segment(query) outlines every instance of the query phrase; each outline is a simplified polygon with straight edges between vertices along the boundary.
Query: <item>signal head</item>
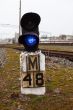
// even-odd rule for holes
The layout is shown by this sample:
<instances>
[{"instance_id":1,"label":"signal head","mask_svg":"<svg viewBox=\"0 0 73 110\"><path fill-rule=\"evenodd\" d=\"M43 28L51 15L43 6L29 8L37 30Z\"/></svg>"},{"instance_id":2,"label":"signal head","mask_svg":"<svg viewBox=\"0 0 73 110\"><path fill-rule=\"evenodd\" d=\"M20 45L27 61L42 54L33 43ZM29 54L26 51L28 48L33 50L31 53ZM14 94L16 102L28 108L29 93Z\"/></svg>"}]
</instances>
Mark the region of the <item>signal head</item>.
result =
<instances>
[{"instance_id":1,"label":"signal head","mask_svg":"<svg viewBox=\"0 0 73 110\"><path fill-rule=\"evenodd\" d=\"M19 36L18 42L19 40L19 43L24 45L26 51L34 52L34 51L38 50L39 40L39 28L38 27L41 19L39 15L35 13L27 13L23 15L20 22L22 30L22 34L23 35Z\"/></svg>"},{"instance_id":2,"label":"signal head","mask_svg":"<svg viewBox=\"0 0 73 110\"><path fill-rule=\"evenodd\" d=\"M39 38L36 34L27 33L29 34L22 35L19 39L19 43L24 45L25 49L25 50L31 52L29 51L33 52L37 50L38 50Z\"/></svg>"}]
</instances>

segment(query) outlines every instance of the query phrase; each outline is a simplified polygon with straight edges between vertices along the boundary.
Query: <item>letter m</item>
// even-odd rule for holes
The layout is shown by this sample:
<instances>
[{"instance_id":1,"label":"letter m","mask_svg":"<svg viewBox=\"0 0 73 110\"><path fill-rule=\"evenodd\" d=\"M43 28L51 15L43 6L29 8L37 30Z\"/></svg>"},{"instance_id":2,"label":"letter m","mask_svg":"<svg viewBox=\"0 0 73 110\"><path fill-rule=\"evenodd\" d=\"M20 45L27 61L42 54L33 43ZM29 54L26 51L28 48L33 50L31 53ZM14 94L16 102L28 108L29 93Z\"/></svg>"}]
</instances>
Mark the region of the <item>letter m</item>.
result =
<instances>
[{"instance_id":1,"label":"letter m","mask_svg":"<svg viewBox=\"0 0 73 110\"><path fill-rule=\"evenodd\" d=\"M29 55L28 58L28 66L27 64L28 68L27 66L28 70L29 71L37 71L39 67L38 58L38 56L33 55Z\"/></svg>"}]
</instances>

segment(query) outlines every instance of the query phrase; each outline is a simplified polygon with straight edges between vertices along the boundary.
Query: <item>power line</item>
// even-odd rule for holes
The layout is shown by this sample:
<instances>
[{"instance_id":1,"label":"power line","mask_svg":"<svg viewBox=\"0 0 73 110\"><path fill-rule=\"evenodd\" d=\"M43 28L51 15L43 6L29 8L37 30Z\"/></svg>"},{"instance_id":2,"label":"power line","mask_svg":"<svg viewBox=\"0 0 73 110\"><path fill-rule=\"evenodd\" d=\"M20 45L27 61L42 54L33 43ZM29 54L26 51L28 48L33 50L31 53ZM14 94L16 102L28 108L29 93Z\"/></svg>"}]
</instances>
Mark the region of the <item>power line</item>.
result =
<instances>
[{"instance_id":1,"label":"power line","mask_svg":"<svg viewBox=\"0 0 73 110\"><path fill-rule=\"evenodd\" d=\"M0 24L0 27L7 28L18 28L19 26L18 25L6 24ZM51 36L52 35L51 32L40 31L40 35L41 33L44 34L49 34Z\"/></svg>"},{"instance_id":2,"label":"power line","mask_svg":"<svg viewBox=\"0 0 73 110\"><path fill-rule=\"evenodd\" d=\"M0 24L0 27L5 27L3 28L9 27L14 28L18 28L18 25L6 24Z\"/></svg>"}]
</instances>

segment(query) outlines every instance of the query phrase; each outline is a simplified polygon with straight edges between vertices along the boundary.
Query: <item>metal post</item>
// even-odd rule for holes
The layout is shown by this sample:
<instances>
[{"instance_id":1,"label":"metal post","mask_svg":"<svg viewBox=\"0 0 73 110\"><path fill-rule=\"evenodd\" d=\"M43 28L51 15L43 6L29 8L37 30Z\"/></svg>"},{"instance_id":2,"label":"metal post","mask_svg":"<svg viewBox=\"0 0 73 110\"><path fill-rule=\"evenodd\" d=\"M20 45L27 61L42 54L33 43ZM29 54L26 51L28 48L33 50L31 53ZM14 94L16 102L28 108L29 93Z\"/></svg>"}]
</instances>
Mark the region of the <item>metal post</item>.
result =
<instances>
[{"instance_id":1,"label":"metal post","mask_svg":"<svg viewBox=\"0 0 73 110\"><path fill-rule=\"evenodd\" d=\"M21 0L20 0L19 5L19 37L21 34L21 28L20 24L21 16Z\"/></svg>"}]
</instances>

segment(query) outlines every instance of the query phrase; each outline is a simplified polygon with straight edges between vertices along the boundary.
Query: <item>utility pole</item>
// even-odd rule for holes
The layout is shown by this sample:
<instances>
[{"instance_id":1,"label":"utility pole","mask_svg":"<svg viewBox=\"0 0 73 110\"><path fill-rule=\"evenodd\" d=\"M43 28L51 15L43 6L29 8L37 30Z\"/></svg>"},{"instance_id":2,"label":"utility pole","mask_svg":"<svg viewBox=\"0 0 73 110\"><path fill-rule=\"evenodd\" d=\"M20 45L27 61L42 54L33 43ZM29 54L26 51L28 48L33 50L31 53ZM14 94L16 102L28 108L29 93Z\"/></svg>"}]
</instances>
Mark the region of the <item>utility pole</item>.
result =
<instances>
[{"instance_id":1,"label":"utility pole","mask_svg":"<svg viewBox=\"0 0 73 110\"><path fill-rule=\"evenodd\" d=\"M20 24L21 16L21 0L19 2L19 37L21 34L21 28Z\"/></svg>"}]
</instances>

